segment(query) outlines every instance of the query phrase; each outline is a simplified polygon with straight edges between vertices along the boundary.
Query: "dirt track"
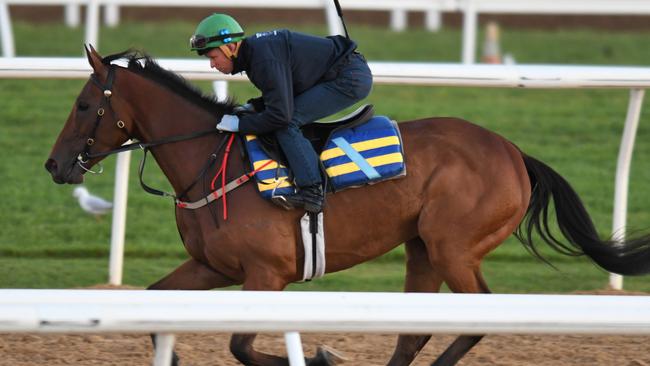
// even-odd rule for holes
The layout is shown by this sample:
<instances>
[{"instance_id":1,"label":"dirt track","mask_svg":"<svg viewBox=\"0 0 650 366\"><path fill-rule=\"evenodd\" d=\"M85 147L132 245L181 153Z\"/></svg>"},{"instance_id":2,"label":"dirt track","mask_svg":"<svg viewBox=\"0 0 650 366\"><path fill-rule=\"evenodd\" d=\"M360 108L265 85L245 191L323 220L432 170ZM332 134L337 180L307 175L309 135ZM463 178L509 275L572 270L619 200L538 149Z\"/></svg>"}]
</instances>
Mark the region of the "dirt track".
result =
<instances>
[{"instance_id":1,"label":"dirt track","mask_svg":"<svg viewBox=\"0 0 650 366\"><path fill-rule=\"evenodd\" d=\"M650 337L621 337L563 336L487 336L459 365L527 365L544 366L585 365L647 366L650 362L649 344ZM150 365L153 358L148 335L0 335L0 365L6 366L61 365ZM388 335L333 334L321 335L304 334L302 337L306 355L313 355L316 345L325 344L345 353L348 360L340 365L383 365L390 358L396 336ZM177 337L177 350L183 365L239 365L228 352L228 334L182 334ZM454 337L444 336L431 340L413 365L428 365ZM256 343L257 349L285 354L282 334L260 335Z\"/></svg>"}]
</instances>

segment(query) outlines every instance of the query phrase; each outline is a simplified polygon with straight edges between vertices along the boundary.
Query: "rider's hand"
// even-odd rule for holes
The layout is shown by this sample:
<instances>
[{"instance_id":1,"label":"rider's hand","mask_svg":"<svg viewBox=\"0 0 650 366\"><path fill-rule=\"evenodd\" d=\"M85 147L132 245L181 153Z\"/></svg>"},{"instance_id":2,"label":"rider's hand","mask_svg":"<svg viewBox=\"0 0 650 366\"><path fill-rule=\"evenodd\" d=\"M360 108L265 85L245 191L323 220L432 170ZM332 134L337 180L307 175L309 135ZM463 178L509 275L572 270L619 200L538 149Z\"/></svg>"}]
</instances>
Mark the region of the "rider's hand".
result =
<instances>
[{"instance_id":1,"label":"rider's hand","mask_svg":"<svg viewBox=\"0 0 650 366\"><path fill-rule=\"evenodd\" d=\"M239 130L239 120L238 116L225 114L217 125L216 128L222 131L233 132L238 132Z\"/></svg>"}]
</instances>

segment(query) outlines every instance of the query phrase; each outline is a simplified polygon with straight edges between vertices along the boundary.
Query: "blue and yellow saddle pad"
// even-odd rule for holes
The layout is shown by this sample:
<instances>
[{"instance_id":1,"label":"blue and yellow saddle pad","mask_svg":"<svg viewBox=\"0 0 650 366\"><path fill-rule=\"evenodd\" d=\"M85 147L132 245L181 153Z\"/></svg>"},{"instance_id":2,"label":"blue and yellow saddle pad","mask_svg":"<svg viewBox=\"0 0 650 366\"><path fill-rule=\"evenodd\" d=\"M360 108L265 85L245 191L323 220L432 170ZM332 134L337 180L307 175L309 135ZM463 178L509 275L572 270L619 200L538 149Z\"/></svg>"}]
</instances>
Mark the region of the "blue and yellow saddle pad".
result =
<instances>
[{"instance_id":1,"label":"blue and yellow saddle pad","mask_svg":"<svg viewBox=\"0 0 650 366\"><path fill-rule=\"evenodd\" d=\"M331 184L335 191L347 188L370 184L396 177L405 175L405 165L400 134L395 122L384 116L375 116L365 123L358 126L337 130L331 135L320 156ZM261 147L260 143L255 135L246 135L246 147L254 170L260 169L256 176L257 187L264 198L270 198L274 195L289 195L295 193L295 186L288 180L289 171L285 166L271 160Z\"/></svg>"}]
</instances>

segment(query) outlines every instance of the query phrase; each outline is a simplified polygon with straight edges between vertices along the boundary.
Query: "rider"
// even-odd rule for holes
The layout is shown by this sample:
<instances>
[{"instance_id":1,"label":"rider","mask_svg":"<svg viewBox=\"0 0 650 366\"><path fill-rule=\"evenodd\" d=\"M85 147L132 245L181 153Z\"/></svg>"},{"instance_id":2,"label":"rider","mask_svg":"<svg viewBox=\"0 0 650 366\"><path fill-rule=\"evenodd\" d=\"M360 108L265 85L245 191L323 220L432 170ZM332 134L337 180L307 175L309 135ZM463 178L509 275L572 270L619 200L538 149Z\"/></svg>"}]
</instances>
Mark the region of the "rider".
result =
<instances>
[{"instance_id":1,"label":"rider","mask_svg":"<svg viewBox=\"0 0 650 366\"><path fill-rule=\"evenodd\" d=\"M243 28L229 15L215 13L202 20L190 40L191 50L210 59L210 66L225 74L234 74L246 71L247 78L263 93L260 98L252 99L243 107L254 113L236 115L224 115L217 125L219 130L256 135L274 133L294 174L298 192L294 195L280 198L294 207L303 207L307 211L316 213L322 210L324 195L318 157L311 143L303 136L300 127L349 107L367 96L371 90L372 76L364 57L356 51L357 44L348 38L341 36L320 37L293 32L285 29L259 33L245 38Z\"/></svg>"}]
</instances>

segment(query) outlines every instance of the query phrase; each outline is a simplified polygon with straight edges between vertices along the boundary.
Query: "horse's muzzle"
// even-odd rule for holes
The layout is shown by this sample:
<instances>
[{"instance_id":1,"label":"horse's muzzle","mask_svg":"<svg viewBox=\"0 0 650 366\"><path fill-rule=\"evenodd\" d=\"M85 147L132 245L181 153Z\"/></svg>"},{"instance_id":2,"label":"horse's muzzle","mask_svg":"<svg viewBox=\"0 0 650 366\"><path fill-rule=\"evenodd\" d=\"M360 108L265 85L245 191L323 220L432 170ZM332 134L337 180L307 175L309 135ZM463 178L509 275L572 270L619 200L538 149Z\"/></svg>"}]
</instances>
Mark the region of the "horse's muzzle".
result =
<instances>
[{"instance_id":1,"label":"horse's muzzle","mask_svg":"<svg viewBox=\"0 0 650 366\"><path fill-rule=\"evenodd\" d=\"M68 167L62 167L54 158L49 158L45 163L44 167L51 175L54 182L58 184L70 183L71 184L78 184L83 182L83 175L77 168L75 170L76 164L72 164Z\"/></svg>"}]
</instances>

